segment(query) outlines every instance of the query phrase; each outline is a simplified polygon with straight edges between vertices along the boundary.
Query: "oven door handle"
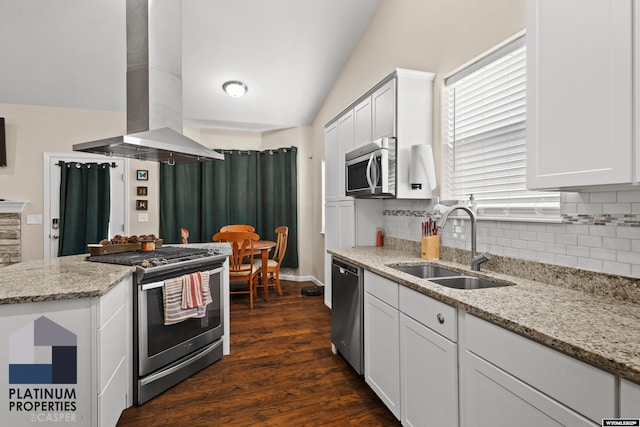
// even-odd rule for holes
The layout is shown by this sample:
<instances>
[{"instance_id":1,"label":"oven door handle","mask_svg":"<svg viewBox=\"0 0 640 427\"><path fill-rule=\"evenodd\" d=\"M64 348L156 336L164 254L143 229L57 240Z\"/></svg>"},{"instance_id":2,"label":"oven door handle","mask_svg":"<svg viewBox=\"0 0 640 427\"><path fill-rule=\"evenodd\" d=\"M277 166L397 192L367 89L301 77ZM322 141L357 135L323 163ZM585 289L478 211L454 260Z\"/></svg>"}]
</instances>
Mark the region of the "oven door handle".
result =
<instances>
[{"instance_id":1,"label":"oven door handle","mask_svg":"<svg viewBox=\"0 0 640 427\"><path fill-rule=\"evenodd\" d=\"M159 288L164 286L164 281L159 281L161 282L154 282L142 285L141 288L142 291L146 291L152 289Z\"/></svg>"},{"instance_id":2,"label":"oven door handle","mask_svg":"<svg viewBox=\"0 0 640 427\"><path fill-rule=\"evenodd\" d=\"M159 288L164 286L164 281L160 281L156 282L153 282L141 285L141 289L142 291L146 291L152 289ZM210 276L221 272L224 270L224 266L211 270L206 270L209 272Z\"/></svg>"}]
</instances>

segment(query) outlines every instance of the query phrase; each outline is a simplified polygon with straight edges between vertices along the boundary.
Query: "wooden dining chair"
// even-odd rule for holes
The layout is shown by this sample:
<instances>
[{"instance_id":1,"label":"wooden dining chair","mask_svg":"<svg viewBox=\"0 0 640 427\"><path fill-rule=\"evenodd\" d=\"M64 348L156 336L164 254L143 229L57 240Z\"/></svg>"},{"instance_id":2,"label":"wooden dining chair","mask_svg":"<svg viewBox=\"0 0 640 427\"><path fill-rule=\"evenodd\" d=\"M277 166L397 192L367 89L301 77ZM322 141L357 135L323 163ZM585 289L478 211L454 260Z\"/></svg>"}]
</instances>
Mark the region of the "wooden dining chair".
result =
<instances>
[{"instance_id":1,"label":"wooden dining chair","mask_svg":"<svg viewBox=\"0 0 640 427\"><path fill-rule=\"evenodd\" d=\"M186 228L181 228L181 238L182 244L188 244L189 232Z\"/></svg>"},{"instance_id":2,"label":"wooden dining chair","mask_svg":"<svg viewBox=\"0 0 640 427\"><path fill-rule=\"evenodd\" d=\"M250 225L240 224L231 224L233 225L228 225L221 227L220 232L238 232L242 231L247 232L254 232L255 228L254 227Z\"/></svg>"},{"instance_id":3,"label":"wooden dining chair","mask_svg":"<svg viewBox=\"0 0 640 427\"><path fill-rule=\"evenodd\" d=\"M275 229L277 236L276 245L272 257L268 260L266 268L263 268L261 259L256 259L256 264L259 268L259 274L268 274L268 286L274 286L280 296L283 293L281 288L279 274L281 264L286 252L288 236L288 226L280 226ZM261 286L262 281L258 279L258 286Z\"/></svg>"},{"instance_id":4,"label":"wooden dining chair","mask_svg":"<svg viewBox=\"0 0 640 427\"><path fill-rule=\"evenodd\" d=\"M232 249L232 253L229 257L229 270L230 294L250 294L250 307L252 310L254 303L254 296L257 296L257 291L258 267L254 262L254 253L253 242L259 240L259 235L249 232L218 232L213 236L213 240L219 242L227 242L231 244ZM246 282L247 286L237 285Z\"/></svg>"}]
</instances>

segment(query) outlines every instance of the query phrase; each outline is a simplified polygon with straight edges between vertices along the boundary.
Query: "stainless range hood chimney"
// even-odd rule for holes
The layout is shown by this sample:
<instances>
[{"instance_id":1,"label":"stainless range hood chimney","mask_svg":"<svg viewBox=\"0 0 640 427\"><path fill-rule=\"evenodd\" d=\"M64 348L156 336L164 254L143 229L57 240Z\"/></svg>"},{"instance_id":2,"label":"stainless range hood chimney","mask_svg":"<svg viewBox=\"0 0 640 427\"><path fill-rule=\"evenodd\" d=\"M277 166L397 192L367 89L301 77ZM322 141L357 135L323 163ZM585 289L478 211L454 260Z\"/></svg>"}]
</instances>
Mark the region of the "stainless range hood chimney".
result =
<instances>
[{"instance_id":1,"label":"stainless range hood chimney","mask_svg":"<svg viewBox=\"0 0 640 427\"><path fill-rule=\"evenodd\" d=\"M224 155L206 147L170 128L166 127L158 129L77 144L73 144L73 150L104 155L162 162L169 164L184 163L189 163L207 160L224 160Z\"/></svg>"},{"instance_id":2,"label":"stainless range hood chimney","mask_svg":"<svg viewBox=\"0 0 640 427\"><path fill-rule=\"evenodd\" d=\"M213 159L222 161L225 156L183 135L174 129L182 129L181 68L168 70L167 64L175 65L180 57L180 51L164 50L156 54L155 66L150 68L149 44L150 16L149 0L126 0L127 38L127 135L81 143L73 145L73 150L119 157L162 162L170 164L195 162ZM156 46L166 47L170 45L179 50L180 43L170 43L174 39L180 39L180 2L162 2L154 5ZM155 125L153 130L148 130L152 108L162 111L151 122ZM169 78L156 78L150 95L150 70L153 68L155 77L159 74ZM158 55L165 57L164 62ZM160 39L167 36L168 40Z\"/></svg>"}]
</instances>

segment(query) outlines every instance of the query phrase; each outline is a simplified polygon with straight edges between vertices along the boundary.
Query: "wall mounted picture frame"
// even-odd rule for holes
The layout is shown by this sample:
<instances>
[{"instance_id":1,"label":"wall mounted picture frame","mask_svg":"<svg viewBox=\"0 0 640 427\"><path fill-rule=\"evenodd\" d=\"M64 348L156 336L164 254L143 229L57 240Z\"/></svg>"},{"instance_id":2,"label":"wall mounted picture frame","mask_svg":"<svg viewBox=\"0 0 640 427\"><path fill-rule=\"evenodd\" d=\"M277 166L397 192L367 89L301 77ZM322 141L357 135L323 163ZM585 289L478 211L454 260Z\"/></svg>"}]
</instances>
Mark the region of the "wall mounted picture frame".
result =
<instances>
[{"instance_id":1,"label":"wall mounted picture frame","mask_svg":"<svg viewBox=\"0 0 640 427\"><path fill-rule=\"evenodd\" d=\"M144 211L148 210L148 201L146 200L136 200L136 210L144 210Z\"/></svg>"},{"instance_id":2,"label":"wall mounted picture frame","mask_svg":"<svg viewBox=\"0 0 640 427\"><path fill-rule=\"evenodd\" d=\"M136 177L137 180L148 180L148 170L137 170Z\"/></svg>"},{"instance_id":3,"label":"wall mounted picture frame","mask_svg":"<svg viewBox=\"0 0 640 427\"><path fill-rule=\"evenodd\" d=\"M137 196L148 196L148 187L144 186L138 186L137 189L137 193L136 191Z\"/></svg>"}]
</instances>

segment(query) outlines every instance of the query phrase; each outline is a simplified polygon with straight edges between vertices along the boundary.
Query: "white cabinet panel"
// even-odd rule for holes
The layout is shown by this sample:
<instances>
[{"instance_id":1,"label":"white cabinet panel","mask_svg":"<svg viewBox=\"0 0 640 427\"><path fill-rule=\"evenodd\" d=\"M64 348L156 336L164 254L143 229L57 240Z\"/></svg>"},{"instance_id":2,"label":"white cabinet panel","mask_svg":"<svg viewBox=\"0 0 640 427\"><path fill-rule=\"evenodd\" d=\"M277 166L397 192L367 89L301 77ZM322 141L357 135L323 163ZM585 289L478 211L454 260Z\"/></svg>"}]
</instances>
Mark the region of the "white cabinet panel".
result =
<instances>
[{"instance_id":1,"label":"white cabinet panel","mask_svg":"<svg viewBox=\"0 0 640 427\"><path fill-rule=\"evenodd\" d=\"M325 276L324 285L324 292L323 290L324 298L324 303L327 307L332 308L332 286L331 273L332 275L331 262L332 257L329 253L325 253L324 258L324 278Z\"/></svg>"},{"instance_id":2,"label":"white cabinet panel","mask_svg":"<svg viewBox=\"0 0 640 427\"><path fill-rule=\"evenodd\" d=\"M458 425L458 384L457 345L402 313L400 315L401 401L402 424L406 426L422 426L453 427ZM409 291L418 296L416 291Z\"/></svg>"},{"instance_id":3,"label":"white cabinet panel","mask_svg":"<svg viewBox=\"0 0 640 427\"><path fill-rule=\"evenodd\" d=\"M354 118L352 110L339 118L337 122L338 147L338 165L337 169L338 179L338 197L345 197L345 154L354 149Z\"/></svg>"},{"instance_id":4,"label":"white cabinet panel","mask_svg":"<svg viewBox=\"0 0 640 427\"><path fill-rule=\"evenodd\" d=\"M372 121L372 140L384 137L396 137L396 79L391 79L371 95L372 111L373 116Z\"/></svg>"},{"instance_id":5,"label":"white cabinet panel","mask_svg":"<svg viewBox=\"0 0 640 427\"><path fill-rule=\"evenodd\" d=\"M615 390L616 386L616 379L613 375L559 352L473 316L467 315L465 319L465 337L467 349L479 356L576 411L595 421L615 416L616 410Z\"/></svg>"},{"instance_id":6,"label":"white cabinet panel","mask_svg":"<svg viewBox=\"0 0 640 427\"><path fill-rule=\"evenodd\" d=\"M127 396L123 391L127 389L130 379L126 372L128 372L126 359L122 359L104 391L98 395L98 427L115 427L122 411L128 407Z\"/></svg>"},{"instance_id":7,"label":"white cabinet panel","mask_svg":"<svg viewBox=\"0 0 640 427\"><path fill-rule=\"evenodd\" d=\"M640 385L623 379L620 385L620 417L633 418L640 418Z\"/></svg>"},{"instance_id":8,"label":"white cabinet panel","mask_svg":"<svg viewBox=\"0 0 640 427\"><path fill-rule=\"evenodd\" d=\"M465 391L464 406L462 413L463 427L510 427L514 426L523 427L593 427L601 425L590 421L553 400L523 382L481 359L472 353L466 352L464 356L466 366L464 382Z\"/></svg>"},{"instance_id":9,"label":"white cabinet panel","mask_svg":"<svg viewBox=\"0 0 640 427\"><path fill-rule=\"evenodd\" d=\"M400 388L399 355L399 314L398 310L381 301L365 291L364 324L365 378L367 383L395 416L400 420Z\"/></svg>"},{"instance_id":10,"label":"white cabinet panel","mask_svg":"<svg viewBox=\"0 0 640 427\"><path fill-rule=\"evenodd\" d=\"M400 311L404 313L448 339L454 342L457 342L457 310L453 307L410 289L403 286L399 288L400 307Z\"/></svg>"},{"instance_id":11,"label":"white cabinet panel","mask_svg":"<svg viewBox=\"0 0 640 427\"><path fill-rule=\"evenodd\" d=\"M532 189L574 187L632 182L633 143L632 0L597 0L586 2L579 0L549 1L527 0L527 186Z\"/></svg>"},{"instance_id":12,"label":"white cabinet panel","mask_svg":"<svg viewBox=\"0 0 640 427\"><path fill-rule=\"evenodd\" d=\"M98 393L102 393L119 365L126 356L126 345L125 332L128 327L126 309L124 303L120 308L105 325L98 329L97 334L97 341L98 349L97 353L98 359Z\"/></svg>"},{"instance_id":13,"label":"white cabinet panel","mask_svg":"<svg viewBox=\"0 0 640 427\"><path fill-rule=\"evenodd\" d=\"M371 97L367 97L354 107L354 142L353 147L355 148L368 143L372 142L372 110Z\"/></svg>"},{"instance_id":14,"label":"white cabinet panel","mask_svg":"<svg viewBox=\"0 0 640 427\"><path fill-rule=\"evenodd\" d=\"M355 246L355 209L353 201L339 202L340 221L339 234L339 247L346 248Z\"/></svg>"},{"instance_id":15,"label":"white cabinet panel","mask_svg":"<svg viewBox=\"0 0 640 427\"><path fill-rule=\"evenodd\" d=\"M390 306L397 309L399 305L399 285L392 281L369 271L365 269L364 276L364 286L365 292L369 293Z\"/></svg>"},{"instance_id":16,"label":"white cabinet panel","mask_svg":"<svg viewBox=\"0 0 640 427\"><path fill-rule=\"evenodd\" d=\"M324 141L325 143L325 199L328 201L338 198L340 193L339 169L344 160L344 158L341 163L339 159L338 142L337 123L334 123L325 129Z\"/></svg>"}]
</instances>

